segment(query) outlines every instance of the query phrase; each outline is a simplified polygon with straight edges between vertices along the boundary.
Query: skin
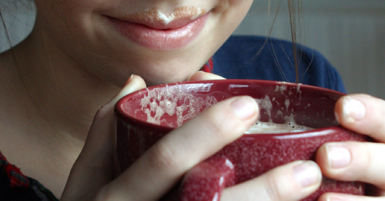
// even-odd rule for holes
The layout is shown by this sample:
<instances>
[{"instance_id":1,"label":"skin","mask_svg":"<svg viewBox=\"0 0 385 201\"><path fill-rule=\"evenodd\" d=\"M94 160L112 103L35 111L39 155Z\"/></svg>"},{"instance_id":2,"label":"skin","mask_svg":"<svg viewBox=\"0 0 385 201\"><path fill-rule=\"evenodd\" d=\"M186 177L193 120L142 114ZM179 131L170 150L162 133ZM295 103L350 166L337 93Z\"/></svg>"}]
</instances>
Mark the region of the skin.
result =
<instances>
[{"instance_id":1,"label":"skin","mask_svg":"<svg viewBox=\"0 0 385 201\"><path fill-rule=\"evenodd\" d=\"M156 144L131 167L116 179L113 175L112 159L113 119L113 106L120 97L154 84L191 80L222 79L218 76L197 71L230 35L246 14L253 0L198 0L192 1L184 0L174 1L98 0L80 1L74 0L58 1L36 0L38 14L35 28L29 37L13 49L0 55L0 93L0 106L1 150L11 163L16 164L27 175L39 180L63 200L157 200L178 181L186 171L240 136L258 117L258 106L248 97L233 98L215 105L168 135ZM341 143L337 144L348 148L353 160L344 168L331 168L327 152L328 143L317 152L317 163L306 161L297 161L277 168L257 178L225 190L221 200L262 200L266 201L289 200L300 200L316 190L320 184L321 172L329 177L345 181L358 180L373 184L372 195L383 195L385 175L380 154L384 152L385 131L382 120L385 115L385 101L365 95L351 95L341 99L336 106L336 114L341 124L347 128L373 137L380 143ZM197 6L213 11L206 26L200 35L190 44L180 49L163 51L148 49L130 41L113 32L101 15L117 12L134 13L147 8L157 7L168 13L179 6ZM361 119L352 121L351 115L357 111L345 107L348 97L361 101L366 112ZM335 196L345 200L371 200L367 197L358 197L330 194L325 194L319 200L326 200ZM303 177L305 169L312 170L310 177ZM202 143L202 137L209 139ZM298 181L298 174L303 180Z\"/></svg>"}]
</instances>

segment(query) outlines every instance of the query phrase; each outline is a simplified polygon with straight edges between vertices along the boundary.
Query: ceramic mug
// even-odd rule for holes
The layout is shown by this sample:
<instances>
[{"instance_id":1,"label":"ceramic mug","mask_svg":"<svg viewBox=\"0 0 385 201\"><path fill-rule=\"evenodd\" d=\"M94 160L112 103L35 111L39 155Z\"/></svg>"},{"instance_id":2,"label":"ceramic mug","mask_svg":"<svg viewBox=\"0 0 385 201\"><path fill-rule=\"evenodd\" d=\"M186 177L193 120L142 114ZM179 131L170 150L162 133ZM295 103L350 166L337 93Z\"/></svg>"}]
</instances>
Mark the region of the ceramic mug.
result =
<instances>
[{"instance_id":1,"label":"ceramic mug","mask_svg":"<svg viewBox=\"0 0 385 201\"><path fill-rule=\"evenodd\" d=\"M220 200L221 193L224 188L238 184L258 176L275 167L297 160L314 160L316 151L323 143L338 141L365 141L365 137L339 126L334 116L334 107L337 100L345 94L318 87L282 82L251 80L216 80L214 81L205 81L178 83L156 86L141 90L128 95L123 98L116 104L115 111L117 118L117 127L115 148L117 157L118 172L122 172L132 164L149 148L165 135L199 113L220 101L234 96L247 95L252 97L258 101L260 106L260 122L286 123L290 118L298 124L314 128L313 130L301 132L258 134L251 134L247 133L209 158L188 171L181 182L161 200L202 201ZM359 182L347 182L337 181L324 177L320 188L314 193L302 200L307 201L315 201L323 192L335 192L359 195L364 194L364 184Z\"/></svg>"}]
</instances>

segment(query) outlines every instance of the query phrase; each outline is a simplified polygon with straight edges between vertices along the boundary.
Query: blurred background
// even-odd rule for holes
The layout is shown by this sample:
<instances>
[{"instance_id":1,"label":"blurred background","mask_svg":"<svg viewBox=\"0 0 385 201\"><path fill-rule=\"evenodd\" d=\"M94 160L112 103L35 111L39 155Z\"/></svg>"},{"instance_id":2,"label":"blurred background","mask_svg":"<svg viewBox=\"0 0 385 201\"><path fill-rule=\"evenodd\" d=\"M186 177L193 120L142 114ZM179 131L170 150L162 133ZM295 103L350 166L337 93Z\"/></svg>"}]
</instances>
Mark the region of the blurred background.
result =
<instances>
[{"instance_id":1,"label":"blurred background","mask_svg":"<svg viewBox=\"0 0 385 201\"><path fill-rule=\"evenodd\" d=\"M303 0L301 6L300 23L297 28L298 38L298 42L314 49L322 53L337 69L340 73L344 81L348 93L367 93L385 99L385 0ZM246 18L235 32L236 35L269 35L273 37L287 40L291 40L290 29L286 0L281 1L277 0L255 0L251 9ZM0 0L1 10L6 23L12 44L15 45L29 33L33 25L35 13L34 6L28 0L22 1L4 0ZM0 27L0 52L5 50L9 47L4 28ZM276 10L279 9L278 15L275 20Z\"/></svg>"}]
</instances>

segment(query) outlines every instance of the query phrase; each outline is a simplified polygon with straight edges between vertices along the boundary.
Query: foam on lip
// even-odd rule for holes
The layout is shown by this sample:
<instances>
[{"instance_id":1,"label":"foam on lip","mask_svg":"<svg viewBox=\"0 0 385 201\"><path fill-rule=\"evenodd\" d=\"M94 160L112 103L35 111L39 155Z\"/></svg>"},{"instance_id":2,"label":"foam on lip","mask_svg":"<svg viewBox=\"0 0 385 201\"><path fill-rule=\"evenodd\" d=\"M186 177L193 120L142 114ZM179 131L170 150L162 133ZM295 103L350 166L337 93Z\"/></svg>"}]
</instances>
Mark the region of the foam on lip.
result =
<instances>
[{"instance_id":1,"label":"foam on lip","mask_svg":"<svg viewBox=\"0 0 385 201\"><path fill-rule=\"evenodd\" d=\"M178 24L182 24L187 23L192 20L194 20L202 16L206 13L205 9L197 7L191 6L180 7L175 9L170 13L168 14L157 8L146 9L130 15L123 17L124 21L134 22L135 23L142 24L152 27L149 25L159 24L168 25L174 22Z\"/></svg>"},{"instance_id":2,"label":"foam on lip","mask_svg":"<svg viewBox=\"0 0 385 201\"><path fill-rule=\"evenodd\" d=\"M175 19L175 17L173 13L171 13L169 17L164 14L159 10L157 12L157 19L158 19L162 20L165 25L169 24L171 22Z\"/></svg>"},{"instance_id":3,"label":"foam on lip","mask_svg":"<svg viewBox=\"0 0 385 201\"><path fill-rule=\"evenodd\" d=\"M182 12L180 11L175 11L173 12L168 16L165 14L161 12L163 11L157 10L157 15L156 19L162 20L164 24L167 25L175 19L175 15L179 12ZM190 19L193 20L198 18L202 13L202 9L200 8L195 8L197 9L190 10L191 15Z\"/></svg>"}]
</instances>

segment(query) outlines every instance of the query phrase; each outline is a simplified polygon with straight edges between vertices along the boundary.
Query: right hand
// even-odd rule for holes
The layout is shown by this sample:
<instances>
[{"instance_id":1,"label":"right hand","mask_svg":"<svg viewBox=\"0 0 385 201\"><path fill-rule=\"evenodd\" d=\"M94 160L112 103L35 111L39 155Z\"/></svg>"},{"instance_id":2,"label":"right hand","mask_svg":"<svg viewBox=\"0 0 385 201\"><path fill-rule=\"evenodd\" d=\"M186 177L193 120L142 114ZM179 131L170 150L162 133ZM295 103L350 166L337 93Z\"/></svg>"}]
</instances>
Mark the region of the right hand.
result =
<instances>
[{"instance_id":1,"label":"right hand","mask_svg":"<svg viewBox=\"0 0 385 201\"><path fill-rule=\"evenodd\" d=\"M143 80L136 76L123 89L119 95L104 106L98 113L91 128L85 145L71 172L62 200L68 200L75 201L79 200L116 201L130 200L135 201L158 200L180 180L187 171L238 138L256 121L259 114L258 106L252 98L246 97L236 97L225 100L208 109L164 137L153 146L130 167L115 179L113 175L112 151L113 127L113 107L118 99L126 94L145 87ZM321 180L321 174L317 165L313 162L297 161L274 169L259 177L235 186L225 189L222 195L222 201L231 200L252 200L275 201L299 200L308 196L319 187ZM191 77L191 80L214 79L220 78L215 75L200 72Z\"/></svg>"}]
</instances>

